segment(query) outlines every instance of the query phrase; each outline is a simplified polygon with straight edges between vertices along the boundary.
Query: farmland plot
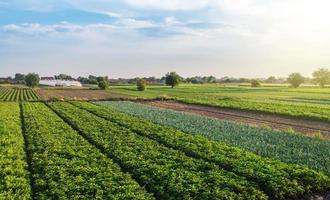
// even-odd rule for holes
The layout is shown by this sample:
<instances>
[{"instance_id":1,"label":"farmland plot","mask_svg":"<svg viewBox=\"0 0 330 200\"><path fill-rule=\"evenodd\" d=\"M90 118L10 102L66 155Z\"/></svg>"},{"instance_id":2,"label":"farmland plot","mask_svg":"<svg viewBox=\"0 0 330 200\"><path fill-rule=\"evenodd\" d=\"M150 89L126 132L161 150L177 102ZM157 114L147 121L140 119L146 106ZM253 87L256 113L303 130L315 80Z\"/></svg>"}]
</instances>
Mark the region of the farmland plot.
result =
<instances>
[{"instance_id":1,"label":"farmland plot","mask_svg":"<svg viewBox=\"0 0 330 200\"><path fill-rule=\"evenodd\" d=\"M31 189L30 184L29 173L27 169L28 165L26 161L26 155L24 149L24 140L21 128L20 114L19 105L16 103L0 103L0 199L31 199Z\"/></svg>"},{"instance_id":2,"label":"farmland plot","mask_svg":"<svg viewBox=\"0 0 330 200\"><path fill-rule=\"evenodd\" d=\"M128 174L123 173L118 165L113 162L86 141L75 131L45 105L42 103L27 103L23 105L23 111L26 133L28 144L28 150L32 156L33 186L36 199L142 199L153 199L151 195L146 193Z\"/></svg>"},{"instance_id":3,"label":"farmland plot","mask_svg":"<svg viewBox=\"0 0 330 200\"><path fill-rule=\"evenodd\" d=\"M226 197L221 191L231 191L228 195L237 195L237 188L231 184L239 184L241 188L239 193L241 198L265 198L269 197L279 199L284 199L290 197L297 197L308 193L325 190L330 187L329 178L322 174L297 165L290 165L260 157L250 153L209 140L203 137L196 137L171 129L164 129L160 126L133 118L116 112L109 112L91 104L81 103L72 103L77 106L88 110L89 112L84 111L66 103L53 103L49 105L72 125L81 131L98 145L110 151L112 156L119 160L125 168L129 168L134 177L141 181L150 180L146 183L148 189L156 194L156 197L178 198L185 194L187 197L220 198ZM167 167L171 167L173 175L183 173L173 184L165 175L169 173ZM162 176L160 188L154 183ZM199 192L192 190L191 186L204 189ZM223 178L214 180L215 175ZM178 186L191 182L182 188ZM209 191L217 191L210 196ZM162 173L155 170L162 169ZM176 196L163 196L166 195L178 195ZM141 176L147 178L141 180Z\"/></svg>"},{"instance_id":4,"label":"farmland plot","mask_svg":"<svg viewBox=\"0 0 330 200\"><path fill-rule=\"evenodd\" d=\"M330 173L330 142L326 141L289 133L260 128L217 120L212 118L204 117L195 115L191 115L166 109L154 108L140 104L129 102L98 102L97 104L138 117L144 118L158 124L176 128L185 132L205 136L209 138L229 145L238 147L272 159L277 159L289 163L301 164L313 169L322 171L329 175Z\"/></svg>"},{"instance_id":5,"label":"farmland plot","mask_svg":"<svg viewBox=\"0 0 330 200\"><path fill-rule=\"evenodd\" d=\"M35 101L39 99L38 95L35 93L33 89L27 88L0 88L0 101Z\"/></svg>"}]
</instances>

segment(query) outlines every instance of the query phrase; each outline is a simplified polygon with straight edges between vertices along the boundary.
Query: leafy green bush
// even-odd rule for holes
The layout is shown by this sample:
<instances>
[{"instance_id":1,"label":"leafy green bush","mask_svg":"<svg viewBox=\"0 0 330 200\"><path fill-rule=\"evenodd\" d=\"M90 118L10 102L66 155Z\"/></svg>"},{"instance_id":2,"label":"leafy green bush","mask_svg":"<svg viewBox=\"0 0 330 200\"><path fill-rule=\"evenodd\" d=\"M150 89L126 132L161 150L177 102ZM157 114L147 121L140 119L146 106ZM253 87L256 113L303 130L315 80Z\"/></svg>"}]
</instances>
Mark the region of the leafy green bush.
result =
<instances>
[{"instance_id":1,"label":"leafy green bush","mask_svg":"<svg viewBox=\"0 0 330 200\"><path fill-rule=\"evenodd\" d=\"M146 88L146 84L147 84L146 80L142 79L138 79L137 82L137 90L140 91L144 91Z\"/></svg>"}]
</instances>

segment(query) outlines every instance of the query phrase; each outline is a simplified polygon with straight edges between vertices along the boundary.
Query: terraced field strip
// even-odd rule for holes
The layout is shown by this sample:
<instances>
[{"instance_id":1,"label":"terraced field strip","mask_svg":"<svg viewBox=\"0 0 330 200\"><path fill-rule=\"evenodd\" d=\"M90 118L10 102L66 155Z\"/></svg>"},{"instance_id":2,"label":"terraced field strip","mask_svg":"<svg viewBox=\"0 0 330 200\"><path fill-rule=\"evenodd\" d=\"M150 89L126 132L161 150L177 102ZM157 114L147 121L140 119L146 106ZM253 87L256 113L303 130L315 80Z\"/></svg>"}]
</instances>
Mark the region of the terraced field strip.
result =
<instances>
[{"instance_id":1,"label":"terraced field strip","mask_svg":"<svg viewBox=\"0 0 330 200\"><path fill-rule=\"evenodd\" d=\"M43 103L25 103L22 105L28 150L31 156L31 161L34 183L35 199L141 199L141 200L154 198L149 194L134 180L129 175L122 172L120 167L85 140L75 131Z\"/></svg>"},{"instance_id":2,"label":"terraced field strip","mask_svg":"<svg viewBox=\"0 0 330 200\"><path fill-rule=\"evenodd\" d=\"M39 100L39 96L37 95L33 89L29 88L0 88L0 101L15 101L13 102L22 101L35 101Z\"/></svg>"},{"instance_id":3,"label":"terraced field strip","mask_svg":"<svg viewBox=\"0 0 330 200\"><path fill-rule=\"evenodd\" d=\"M256 184L271 197L277 199L295 197L306 193L310 193L314 191L320 191L330 189L330 179L324 175L319 174L302 166L286 164L281 162L263 158L254 154L210 140L204 137L191 135L177 130L152 123L146 120L142 120L114 110L89 103L81 102L72 102L73 105L86 110L98 116L125 127L133 131L174 149L182 151L187 155L195 158L199 158L209 162L212 162L227 170L235 173L246 178ZM328 184L328 188L323 186Z\"/></svg>"},{"instance_id":4,"label":"terraced field strip","mask_svg":"<svg viewBox=\"0 0 330 200\"><path fill-rule=\"evenodd\" d=\"M24 139L21 128L20 111L18 103L0 103L0 199L32 199L32 193L30 185L29 172L27 169L28 168L28 164L26 160L26 155L24 149Z\"/></svg>"},{"instance_id":5,"label":"terraced field strip","mask_svg":"<svg viewBox=\"0 0 330 200\"><path fill-rule=\"evenodd\" d=\"M140 135L133 131L83 110L65 102L54 102L49 104L57 113L69 123L83 134L85 138L89 140L100 148L108 152L110 157L120 164L120 166L130 172L134 178L150 192L154 193L157 199L268 199L267 195L259 189L255 184L248 181L243 177L227 171L212 163L199 159L189 157L181 151L175 150L163 145L156 141Z\"/></svg>"},{"instance_id":6,"label":"terraced field strip","mask_svg":"<svg viewBox=\"0 0 330 200\"><path fill-rule=\"evenodd\" d=\"M155 108L136 103L126 102L108 101L110 102L96 102L96 104L122 112L126 113L130 115L145 119L163 126L172 127L192 134L205 136L216 141L220 141L225 144L253 152L259 155L276 160L280 160L284 162L304 165L312 169L318 170L330 175L330 141L322 140L295 134L262 128L258 128L240 124L223 121L201 116L193 115L166 109Z\"/></svg>"}]
</instances>

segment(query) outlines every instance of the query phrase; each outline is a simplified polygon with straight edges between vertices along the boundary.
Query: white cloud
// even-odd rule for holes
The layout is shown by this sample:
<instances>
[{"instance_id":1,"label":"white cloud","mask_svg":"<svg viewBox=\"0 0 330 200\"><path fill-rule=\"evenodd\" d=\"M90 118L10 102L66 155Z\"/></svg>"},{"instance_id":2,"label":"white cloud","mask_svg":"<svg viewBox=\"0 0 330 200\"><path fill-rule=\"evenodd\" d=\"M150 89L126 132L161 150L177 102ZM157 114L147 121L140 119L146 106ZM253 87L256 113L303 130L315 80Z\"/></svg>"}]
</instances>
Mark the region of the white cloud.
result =
<instances>
[{"instance_id":1,"label":"white cloud","mask_svg":"<svg viewBox=\"0 0 330 200\"><path fill-rule=\"evenodd\" d=\"M151 9L155 9L174 10L195 10L203 8L209 4L210 0L123 0L127 3L132 6L139 7L137 8Z\"/></svg>"}]
</instances>

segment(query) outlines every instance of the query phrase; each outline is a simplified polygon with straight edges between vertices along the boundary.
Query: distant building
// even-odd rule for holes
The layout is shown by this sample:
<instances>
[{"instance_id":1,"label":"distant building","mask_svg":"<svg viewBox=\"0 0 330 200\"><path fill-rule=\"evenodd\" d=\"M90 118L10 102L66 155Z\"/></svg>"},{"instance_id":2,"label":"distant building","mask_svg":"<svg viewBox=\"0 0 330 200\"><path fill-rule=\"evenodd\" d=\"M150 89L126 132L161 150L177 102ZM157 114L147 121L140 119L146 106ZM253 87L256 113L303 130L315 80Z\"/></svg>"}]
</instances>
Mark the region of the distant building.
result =
<instances>
[{"instance_id":1,"label":"distant building","mask_svg":"<svg viewBox=\"0 0 330 200\"><path fill-rule=\"evenodd\" d=\"M49 79L45 79L40 81L40 85L50 86L57 87L55 86L64 87L71 87L73 86L78 87L82 87L82 84L80 82L76 81L60 80Z\"/></svg>"}]
</instances>

